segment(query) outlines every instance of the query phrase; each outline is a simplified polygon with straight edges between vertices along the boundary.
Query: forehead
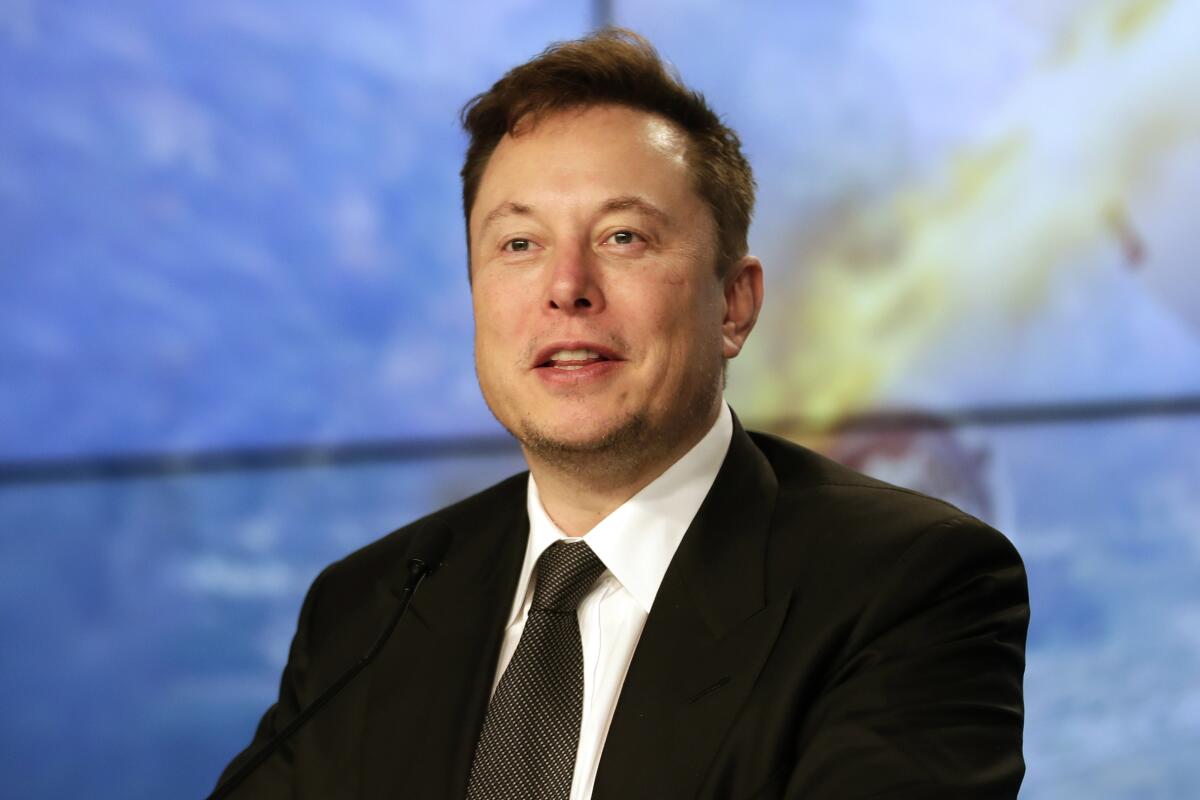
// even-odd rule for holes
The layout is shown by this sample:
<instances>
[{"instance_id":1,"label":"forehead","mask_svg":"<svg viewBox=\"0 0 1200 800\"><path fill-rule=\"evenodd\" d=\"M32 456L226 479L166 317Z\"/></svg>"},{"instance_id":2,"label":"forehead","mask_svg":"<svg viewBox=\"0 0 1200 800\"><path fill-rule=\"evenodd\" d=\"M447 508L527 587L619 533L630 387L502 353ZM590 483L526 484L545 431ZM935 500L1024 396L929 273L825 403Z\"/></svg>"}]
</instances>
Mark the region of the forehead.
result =
<instances>
[{"instance_id":1,"label":"forehead","mask_svg":"<svg viewBox=\"0 0 1200 800\"><path fill-rule=\"evenodd\" d=\"M518 124L515 134L505 135L494 150L483 173L471 213L472 226L497 203L537 204L538 200L555 204L601 202L604 198L623 195L645 195L660 204L677 205L699 202L691 181L687 161L689 138L677 125L657 115L620 106L595 106L556 112Z\"/></svg>"}]
</instances>

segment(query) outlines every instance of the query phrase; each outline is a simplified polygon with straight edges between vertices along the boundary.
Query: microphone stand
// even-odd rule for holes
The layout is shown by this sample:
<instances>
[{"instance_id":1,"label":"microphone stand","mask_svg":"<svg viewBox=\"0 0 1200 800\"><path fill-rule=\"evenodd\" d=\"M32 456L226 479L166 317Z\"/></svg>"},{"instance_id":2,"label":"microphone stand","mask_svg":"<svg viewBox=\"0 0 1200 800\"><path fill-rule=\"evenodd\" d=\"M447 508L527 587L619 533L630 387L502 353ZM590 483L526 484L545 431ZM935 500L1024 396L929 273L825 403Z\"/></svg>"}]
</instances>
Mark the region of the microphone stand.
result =
<instances>
[{"instance_id":1,"label":"microphone stand","mask_svg":"<svg viewBox=\"0 0 1200 800\"><path fill-rule=\"evenodd\" d=\"M380 635L364 655L336 681L302 711L282 730L255 752L253 756L209 795L207 800L224 800L285 742L376 658L407 609L414 593L425 577L436 569L446 549L443 545L436 557L415 557L409 560L409 576L400 593L399 605ZM444 529L428 538L443 538L448 546L449 531ZM434 546L425 548L433 552L440 548Z\"/></svg>"}]
</instances>

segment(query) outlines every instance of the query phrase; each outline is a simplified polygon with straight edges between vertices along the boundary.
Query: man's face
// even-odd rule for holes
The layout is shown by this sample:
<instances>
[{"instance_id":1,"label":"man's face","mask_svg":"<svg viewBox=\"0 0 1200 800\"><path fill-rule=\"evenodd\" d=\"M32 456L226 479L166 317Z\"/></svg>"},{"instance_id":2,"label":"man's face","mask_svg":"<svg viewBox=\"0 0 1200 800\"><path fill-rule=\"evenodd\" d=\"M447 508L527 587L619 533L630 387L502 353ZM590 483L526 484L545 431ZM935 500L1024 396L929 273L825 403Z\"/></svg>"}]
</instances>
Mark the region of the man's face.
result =
<instances>
[{"instance_id":1,"label":"man's face","mask_svg":"<svg viewBox=\"0 0 1200 800\"><path fill-rule=\"evenodd\" d=\"M674 125L655 115L618 106L600 106L552 114L498 144L483 174L470 217L476 368L483 394L494 415L531 451L592 452L618 446L666 449L702 434L719 410L724 356L731 355L721 329L726 313L725 291L715 269L716 237L712 213L693 188L685 161L686 137Z\"/></svg>"}]
</instances>

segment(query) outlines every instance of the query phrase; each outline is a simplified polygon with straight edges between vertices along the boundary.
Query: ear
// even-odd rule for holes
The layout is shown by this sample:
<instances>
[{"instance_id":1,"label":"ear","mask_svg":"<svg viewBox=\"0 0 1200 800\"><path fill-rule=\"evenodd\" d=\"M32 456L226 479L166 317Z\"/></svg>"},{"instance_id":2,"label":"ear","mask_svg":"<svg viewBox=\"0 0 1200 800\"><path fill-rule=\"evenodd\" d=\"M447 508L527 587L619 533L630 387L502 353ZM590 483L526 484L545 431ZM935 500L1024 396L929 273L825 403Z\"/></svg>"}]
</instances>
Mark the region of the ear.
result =
<instances>
[{"instance_id":1,"label":"ear","mask_svg":"<svg viewBox=\"0 0 1200 800\"><path fill-rule=\"evenodd\" d=\"M724 282L725 312L722 328L724 358L731 359L738 355L755 324L763 302L764 290L762 266L758 258L748 255L740 259L733 267Z\"/></svg>"}]
</instances>

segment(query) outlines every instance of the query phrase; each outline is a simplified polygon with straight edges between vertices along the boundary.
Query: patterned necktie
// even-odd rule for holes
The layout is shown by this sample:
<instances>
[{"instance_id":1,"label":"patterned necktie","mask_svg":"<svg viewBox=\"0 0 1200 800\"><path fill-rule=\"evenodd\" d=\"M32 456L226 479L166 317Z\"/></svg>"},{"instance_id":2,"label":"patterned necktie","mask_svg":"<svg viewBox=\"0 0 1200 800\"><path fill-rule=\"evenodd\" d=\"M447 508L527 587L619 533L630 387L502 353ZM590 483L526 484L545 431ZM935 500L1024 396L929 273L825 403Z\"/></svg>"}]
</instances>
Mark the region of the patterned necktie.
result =
<instances>
[{"instance_id":1,"label":"patterned necktie","mask_svg":"<svg viewBox=\"0 0 1200 800\"><path fill-rule=\"evenodd\" d=\"M498 800L506 798L525 800L565 800L569 797L581 725L583 694L583 667L582 648L576 609L606 567L585 542L559 542L548 547L538 560L535 593L519 643L490 701L473 761L468 788L467 800Z\"/></svg>"}]
</instances>

